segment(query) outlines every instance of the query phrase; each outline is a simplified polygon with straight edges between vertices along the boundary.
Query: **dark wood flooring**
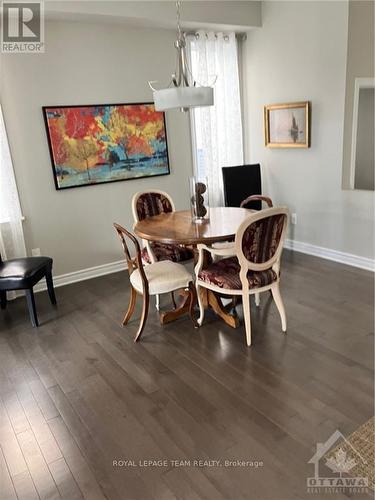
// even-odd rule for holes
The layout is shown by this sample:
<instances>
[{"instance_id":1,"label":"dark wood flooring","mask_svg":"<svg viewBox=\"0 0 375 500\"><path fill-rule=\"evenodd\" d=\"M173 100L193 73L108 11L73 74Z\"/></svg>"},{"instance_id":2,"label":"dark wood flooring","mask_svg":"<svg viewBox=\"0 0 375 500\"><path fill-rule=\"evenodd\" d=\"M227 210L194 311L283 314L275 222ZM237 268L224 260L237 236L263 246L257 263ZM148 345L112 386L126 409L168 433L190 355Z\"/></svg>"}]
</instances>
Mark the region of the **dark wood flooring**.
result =
<instances>
[{"instance_id":1,"label":"dark wood flooring","mask_svg":"<svg viewBox=\"0 0 375 500\"><path fill-rule=\"evenodd\" d=\"M243 329L233 330L209 314L200 330L194 330L188 317L161 328L153 306L141 343L134 344L132 339L137 327L137 318L124 329L119 326L125 310L129 293L127 273L119 273L57 289L58 309L52 308L44 291L36 296L41 327L31 329L24 299L13 300L0 315L0 500L19 498L27 500L65 498L144 500L196 499L219 500L226 499L283 500L328 498L327 495L307 494L305 479L313 474L313 466L307 463L316 450L316 442L324 442L336 428L348 435L373 415L373 275L368 272L296 253L285 252L282 270L282 290L288 318L288 334L282 335L277 311L268 294L263 294L259 311L252 305L253 346L246 349ZM225 467L225 460L263 461L263 467ZM166 460L159 466L141 466L139 460ZM112 461L133 460L135 466L114 466ZM193 460L221 460L221 465L197 464ZM333 498L348 498L339 493Z\"/></svg>"}]
</instances>

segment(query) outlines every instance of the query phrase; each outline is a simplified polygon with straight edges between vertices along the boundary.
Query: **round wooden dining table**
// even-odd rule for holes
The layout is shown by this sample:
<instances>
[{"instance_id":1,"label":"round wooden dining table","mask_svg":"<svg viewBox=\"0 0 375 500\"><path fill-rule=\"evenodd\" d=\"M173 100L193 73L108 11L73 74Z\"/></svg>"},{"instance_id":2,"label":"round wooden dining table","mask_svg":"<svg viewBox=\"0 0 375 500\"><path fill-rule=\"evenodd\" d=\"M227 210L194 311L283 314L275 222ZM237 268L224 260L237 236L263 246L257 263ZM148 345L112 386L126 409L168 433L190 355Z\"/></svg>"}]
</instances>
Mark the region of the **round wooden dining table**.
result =
<instances>
[{"instance_id":1,"label":"round wooden dining table","mask_svg":"<svg viewBox=\"0 0 375 500\"><path fill-rule=\"evenodd\" d=\"M252 210L234 207L214 207L209 209L209 218L200 222L193 222L190 211L176 211L162 214L144 219L136 223L134 230L137 235L143 239L165 243L187 245L191 245L195 246L200 243L209 244L222 241L226 241L234 236L240 224L248 217Z\"/></svg>"},{"instance_id":2,"label":"round wooden dining table","mask_svg":"<svg viewBox=\"0 0 375 500\"><path fill-rule=\"evenodd\" d=\"M160 214L156 216L150 217L136 223L134 227L135 233L144 240L157 241L162 243L191 246L195 249L198 244L203 243L208 245L233 239L239 226L253 211L245 208L229 207L214 207L209 209L209 218L201 222L193 222L190 211L178 211ZM231 313L225 308L219 295L209 289L201 288L201 298L205 308L210 308L230 326L235 328L239 325L237 315ZM173 311L161 313L161 323L167 323L187 313L189 309L189 299L186 294L178 308Z\"/></svg>"}]
</instances>

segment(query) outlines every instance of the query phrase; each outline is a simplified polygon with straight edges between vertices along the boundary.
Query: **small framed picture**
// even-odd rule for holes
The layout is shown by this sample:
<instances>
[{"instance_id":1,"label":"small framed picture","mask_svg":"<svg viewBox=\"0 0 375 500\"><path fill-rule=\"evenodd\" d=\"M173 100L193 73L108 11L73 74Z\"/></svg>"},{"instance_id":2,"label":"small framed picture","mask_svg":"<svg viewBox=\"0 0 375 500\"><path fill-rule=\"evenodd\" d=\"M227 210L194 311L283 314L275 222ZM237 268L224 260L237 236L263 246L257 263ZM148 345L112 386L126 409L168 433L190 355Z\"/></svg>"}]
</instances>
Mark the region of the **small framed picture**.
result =
<instances>
[{"instance_id":1,"label":"small framed picture","mask_svg":"<svg viewBox=\"0 0 375 500\"><path fill-rule=\"evenodd\" d=\"M265 146L273 148L306 148L310 147L310 101L287 103L281 104L265 105L264 110Z\"/></svg>"}]
</instances>

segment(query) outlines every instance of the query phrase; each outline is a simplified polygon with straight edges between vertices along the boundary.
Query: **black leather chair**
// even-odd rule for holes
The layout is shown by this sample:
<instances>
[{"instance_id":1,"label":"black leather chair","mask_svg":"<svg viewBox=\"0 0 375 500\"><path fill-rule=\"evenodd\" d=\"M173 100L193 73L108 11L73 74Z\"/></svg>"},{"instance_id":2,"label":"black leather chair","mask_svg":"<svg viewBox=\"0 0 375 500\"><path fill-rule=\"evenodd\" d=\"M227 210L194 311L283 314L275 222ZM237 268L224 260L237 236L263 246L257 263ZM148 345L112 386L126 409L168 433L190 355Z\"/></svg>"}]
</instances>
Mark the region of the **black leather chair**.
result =
<instances>
[{"instance_id":1,"label":"black leather chair","mask_svg":"<svg viewBox=\"0 0 375 500\"><path fill-rule=\"evenodd\" d=\"M1 309L5 309L7 302L7 291L20 290L25 290L26 296L31 322L34 327L39 326L34 297L33 288L44 276L46 278L48 293L52 304L56 305L56 299L54 291L52 275L52 268L53 262L52 258L46 257L35 257L14 259L3 261L0 254L0 297Z\"/></svg>"},{"instance_id":2,"label":"black leather chair","mask_svg":"<svg viewBox=\"0 0 375 500\"><path fill-rule=\"evenodd\" d=\"M262 195L261 176L261 171L260 164L248 164L250 165L245 165L222 168L224 195L225 206L232 207L239 207L243 201L251 195ZM255 201L250 201L245 208L256 210L262 210L261 200L257 200Z\"/></svg>"}]
</instances>

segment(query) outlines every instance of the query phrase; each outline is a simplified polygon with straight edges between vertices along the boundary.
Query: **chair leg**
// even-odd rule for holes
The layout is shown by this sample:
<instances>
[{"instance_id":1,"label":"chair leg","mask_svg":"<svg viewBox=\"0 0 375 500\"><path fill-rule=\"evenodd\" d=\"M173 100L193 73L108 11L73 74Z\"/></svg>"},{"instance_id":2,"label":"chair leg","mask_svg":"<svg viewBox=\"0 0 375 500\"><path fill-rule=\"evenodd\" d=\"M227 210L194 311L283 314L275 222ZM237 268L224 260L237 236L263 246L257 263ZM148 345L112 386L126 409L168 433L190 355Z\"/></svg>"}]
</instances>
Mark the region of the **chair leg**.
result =
<instances>
[{"instance_id":1,"label":"chair leg","mask_svg":"<svg viewBox=\"0 0 375 500\"><path fill-rule=\"evenodd\" d=\"M238 304L238 297L239 296L236 295L232 296L232 313L233 315L237 315L237 311L236 308Z\"/></svg>"},{"instance_id":2,"label":"chair leg","mask_svg":"<svg viewBox=\"0 0 375 500\"><path fill-rule=\"evenodd\" d=\"M190 295L189 308L189 314L194 326L194 328L198 328L198 324L196 320L194 315L194 311L197 301L197 294L196 289L193 283L194 282L190 282L188 286L189 291Z\"/></svg>"},{"instance_id":3,"label":"chair leg","mask_svg":"<svg viewBox=\"0 0 375 500\"><path fill-rule=\"evenodd\" d=\"M158 294L154 297L156 297L156 302L155 306L158 311L159 311L160 307L160 295Z\"/></svg>"},{"instance_id":4,"label":"chair leg","mask_svg":"<svg viewBox=\"0 0 375 500\"><path fill-rule=\"evenodd\" d=\"M4 290L2 291L0 291L0 299L1 309L5 309L7 304L7 298L6 291Z\"/></svg>"},{"instance_id":5,"label":"chair leg","mask_svg":"<svg viewBox=\"0 0 375 500\"><path fill-rule=\"evenodd\" d=\"M144 291L142 297L142 310L140 324L137 332L134 339L134 342L137 342L141 335L145 325L147 319L149 306L149 293Z\"/></svg>"},{"instance_id":6,"label":"chair leg","mask_svg":"<svg viewBox=\"0 0 375 500\"><path fill-rule=\"evenodd\" d=\"M33 327L37 327L39 326L36 309L34 296L33 289L31 288L25 290L28 308L32 325Z\"/></svg>"},{"instance_id":7,"label":"chair leg","mask_svg":"<svg viewBox=\"0 0 375 500\"><path fill-rule=\"evenodd\" d=\"M174 293L172 290L171 294L171 298L174 309L178 308L177 307L175 299Z\"/></svg>"},{"instance_id":8,"label":"chair leg","mask_svg":"<svg viewBox=\"0 0 375 500\"><path fill-rule=\"evenodd\" d=\"M260 293L255 293L255 303L258 308L260 305Z\"/></svg>"},{"instance_id":9,"label":"chair leg","mask_svg":"<svg viewBox=\"0 0 375 500\"><path fill-rule=\"evenodd\" d=\"M131 318L131 317L133 314L135 308L137 293L135 289L131 286L131 294L127 312L126 313L123 320L122 324L123 326L127 324Z\"/></svg>"},{"instance_id":10,"label":"chair leg","mask_svg":"<svg viewBox=\"0 0 375 500\"><path fill-rule=\"evenodd\" d=\"M286 315L284 306L280 292L279 283L274 284L271 289L274 300L280 315L281 319L282 327L282 331L286 333L287 327Z\"/></svg>"},{"instance_id":11,"label":"chair leg","mask_svg":"<svg viewBox=\"0 0 375 500\"><path fill-rule=\"evenodd\" d=\"M52 274L51 270L49 270L46 274L46 280L49 297L52 304L55 305L57 304L54 288Z\"/></svg>"},{"instance_id":12,"label":"chair leg","mask_svg":"<svg viewBox=\"0 0 375 500\"><path fill-rule=\"evenodd\" d=\"M246 339L247 346L251 346L251 322L250 301L250 296L247 292L245 295L244 293L242 298L243 306L243 312L245 325Z\"/></svg>"},{"instance_id":13,"label":"chair leg","mask_svg":"<svg viewBox=\"0 0 375 500\"><path fill-rule=\"evenodd\" d=\"M196 293L198 301L199 310L200 314L198 319L197 322L199 326L201 326L203 322L205 313L205 309L204 306L200 292L200 288L197 284L196 286Z\"/></svg>"}]
</instances>

